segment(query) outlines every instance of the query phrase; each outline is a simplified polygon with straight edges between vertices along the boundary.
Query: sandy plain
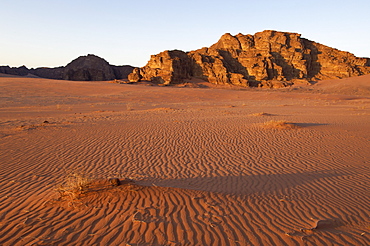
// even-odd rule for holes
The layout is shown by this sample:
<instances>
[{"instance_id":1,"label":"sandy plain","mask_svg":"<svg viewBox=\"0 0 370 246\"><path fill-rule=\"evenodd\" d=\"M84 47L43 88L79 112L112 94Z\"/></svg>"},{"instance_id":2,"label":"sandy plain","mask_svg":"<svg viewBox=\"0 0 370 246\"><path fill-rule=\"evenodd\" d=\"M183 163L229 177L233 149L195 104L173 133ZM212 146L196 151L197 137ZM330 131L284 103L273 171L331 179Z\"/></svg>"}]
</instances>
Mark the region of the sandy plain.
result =
<instances>
[{"instance_id":1,"label":"sandy plain","mask_svg":"<svg viewBox=\"0 0 370 246\"><path fill-rule=\"evenodd\" d=\"M0 245L370 245L370 213L369 209L370 191L370 75L337 81L323 81L311 86L302 86L281 90L218 88L203 83L198 85L206 88L186 88L120 84L105 82L77 82L6 76L2 75L0 82ZM77 200L59 200L57 188L72 169L89 175L93 183ZM292 129L264 128L262 123L280 120L292 122L296 127ZM133 182L115 187L106 182L107 178L130 178Z\"/></svg>"}]
</instances>

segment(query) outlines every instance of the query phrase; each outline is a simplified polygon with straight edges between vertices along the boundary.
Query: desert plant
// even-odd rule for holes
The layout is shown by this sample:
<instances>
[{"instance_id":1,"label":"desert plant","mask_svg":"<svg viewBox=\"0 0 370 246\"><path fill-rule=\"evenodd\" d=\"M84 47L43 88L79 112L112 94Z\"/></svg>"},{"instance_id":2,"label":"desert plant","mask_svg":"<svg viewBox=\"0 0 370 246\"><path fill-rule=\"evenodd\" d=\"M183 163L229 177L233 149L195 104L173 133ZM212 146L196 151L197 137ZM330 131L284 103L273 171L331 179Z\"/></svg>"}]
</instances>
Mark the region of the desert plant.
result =
<instances>
[{"instance_id":1,"label":"desert plant","mask_svg":"<svg viewBox=\"0 0 370 246\"><path fill-rule=\"evenodd\" d=\"M270 116L272 115L264 112L258 112L260 113L255 113L249 115L251 116Z\"/></svg>"},{"instance_id":2,"label":"desert plant","mask_svg":"<svg viewBox=\"0 0 370 246\"><path fill-rule=\"evenodd\" d=\"M262 127L270 129L291 129L296 128L298 127L294 124L290 122L284 120L274 121L276 120L272 120L267 122L266 122L262 124Z\"/></svg>"},{"instance_id":3,"label":"desert plant","mask_svg":"<svg viewBox=\"0 0 370 246\"><path fill-rule=\"evenodd\" d=\"M91 179L86 173L78 171L73 170L73 171L67 173L61 185L56 188L58 189L56 189L60 196L60 199L69 199L73 200L78 198L85 192L86 192L88 187L91 182Z\"/></svg>"}]
</instances>

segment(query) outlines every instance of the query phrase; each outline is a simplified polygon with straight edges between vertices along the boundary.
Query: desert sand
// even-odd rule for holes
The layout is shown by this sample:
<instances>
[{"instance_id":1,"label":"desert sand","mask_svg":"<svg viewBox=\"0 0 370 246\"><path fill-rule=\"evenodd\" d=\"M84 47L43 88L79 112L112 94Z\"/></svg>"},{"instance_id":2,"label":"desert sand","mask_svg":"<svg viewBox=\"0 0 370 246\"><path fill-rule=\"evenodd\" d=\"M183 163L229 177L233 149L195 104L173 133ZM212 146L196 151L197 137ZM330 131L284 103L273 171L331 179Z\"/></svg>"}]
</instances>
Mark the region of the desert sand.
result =
<instances>
[{"instance_id":1,"label":"desert sand","mask_svg":"<svg viewBox=\"0 0 370 246\"><path fill-rule=\"evenodd\" d=\"M98 82L78 82L6 76L1 76L0 84L0 245L229 245L370 245L370 167L370 75L336 81L322 81L314 85L275 90L220 88L203 83L197 86L209 88L166 87ZM90 176L91 183L81 195L74 199L61 199L57 191L71 170ZM265 126L265 122L287 121L295 127L283 129ZM133 181L115 187L106 182L108 178L129 179Z\"/></svg>"}]
</instances>

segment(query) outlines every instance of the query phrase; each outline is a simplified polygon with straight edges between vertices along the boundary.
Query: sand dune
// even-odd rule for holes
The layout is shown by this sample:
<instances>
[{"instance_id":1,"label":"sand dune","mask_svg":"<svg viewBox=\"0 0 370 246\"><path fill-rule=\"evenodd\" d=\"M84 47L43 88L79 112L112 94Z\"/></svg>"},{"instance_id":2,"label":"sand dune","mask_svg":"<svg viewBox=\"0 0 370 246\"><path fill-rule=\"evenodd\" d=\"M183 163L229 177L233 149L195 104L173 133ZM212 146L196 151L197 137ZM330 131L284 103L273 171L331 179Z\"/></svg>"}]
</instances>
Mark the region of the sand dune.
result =
<instances>
[{"instance_id":1,"label":"sand dune","mask_svg":"<svg viewBox=\"0 0 370 246\"><path fill-rule=\"evenodd\" d=\"M329 93L353 95L366 96L370 95L370 75L363 75L365 76L352 77L339 80L330 80L320 81L314 86L313 87L318 89L324 92Z\"/></svg>"},{"instance_id":2,"label":"sand dune","mask_svg":"<svg viewBox=\"0 0 370 246\"><path fill-rule=\"evenodd\" d=\"M291 92L284 91L183 88L115 84L104 82L76 82L26 78L2 77L0 81L0 160L0 245L370 245L370 213L368 203L370 198L369 141L370 97L365 95L338 94L334 93ZM58 200L56 189L70 170L77 170L91 176L92 184L81 198L71 201ZM286 120L298 126L292 129L266 129L260 124L270 121ZM133 183L115 187L101 181L112 177L133 179Z\"/></svg>"}]
</instances>

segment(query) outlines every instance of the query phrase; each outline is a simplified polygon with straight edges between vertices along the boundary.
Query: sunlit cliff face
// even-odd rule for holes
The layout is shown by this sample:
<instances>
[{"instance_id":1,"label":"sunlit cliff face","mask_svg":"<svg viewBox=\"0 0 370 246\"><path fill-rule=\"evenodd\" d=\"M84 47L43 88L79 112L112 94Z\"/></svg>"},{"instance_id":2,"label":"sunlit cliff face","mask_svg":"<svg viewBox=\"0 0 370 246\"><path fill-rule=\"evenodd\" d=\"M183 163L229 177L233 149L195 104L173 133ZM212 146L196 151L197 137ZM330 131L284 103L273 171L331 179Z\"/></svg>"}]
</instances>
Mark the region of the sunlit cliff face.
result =
<instances>
[{"instance_id":1,"label":"sunlit cliff face","mask_svg":"<svg viewBox=\"0 0 370 246\"><path fill-rule=\"evenodd\" d=\"M208 48L204 48L186 53L178 50L166 51L152 56L147 65L137 71L143 80L160 81L167 83L176 83L191 77L200 78L215 84L231 84L243 86L287 86L296 82L343 78L362 75L370 73L369 59L356 57L350 53L342 51L302 38L300 34L268 30L252 35L239 34L235 36L228 33L224 34L217 43Z\"/></svg>"}]
</instances>

